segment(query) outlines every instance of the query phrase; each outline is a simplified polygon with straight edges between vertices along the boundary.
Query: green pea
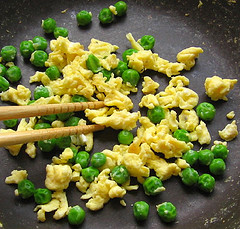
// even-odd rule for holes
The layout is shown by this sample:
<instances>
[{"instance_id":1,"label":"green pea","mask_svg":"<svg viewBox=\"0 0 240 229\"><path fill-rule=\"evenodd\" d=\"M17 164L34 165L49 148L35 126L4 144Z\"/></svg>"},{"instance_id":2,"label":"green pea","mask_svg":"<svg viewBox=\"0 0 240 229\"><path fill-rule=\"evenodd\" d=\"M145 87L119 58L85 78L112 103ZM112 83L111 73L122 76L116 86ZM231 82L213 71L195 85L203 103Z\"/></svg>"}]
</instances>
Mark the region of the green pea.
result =
<instances>
[{"instance_id":1,"label":"green pea","mask_svg":"<svg viewBox=\"0 0 240 229\"><path fill-rule=\"evenodd\" d=\"M113 5L115 6L117 12L117 16L122 16L126 14L127 10L127 4L123 1L119 1Z\"/></svg>"},{"instance_id":2,"label":"green pea","mask_svg":"<svg viewBox=\"0 0 240 229\"><path fill-rule=\"evenodd\" d=\"M85 218L85 211L79 206L77 205L73 207L69 210L68 216L68 220L69 224L74 225L78 225L82 224Z\"/></svg>"},{"instance_id":3,"label":"green pea","mask_svg":"<svg viewBox=\"0 0 240 229\"><path fill-rule=\"evenodd\" d=\"M87 168L88 165L90 160L90 156L88 152L85 151L81 151L77 153L75 161L76 164L80 164L81 166L81 168Z\"/></svg>"},{"instance_id":4,"label":"green pea","mask_svg":"<svg viewBox=\"0 0 240 229\"><path fill-rule=\"evenodd\" d=\"M50 122L51 123L57 119L57 115L55 114L49 114L51 115L46 115L41 117L41 119L47 122Z\"/></svg>"},{"instance_id":5,"label":"green pea","mask_svg":"<svg viewBox=\"0 0 240 229\"><path fill-rule=\"evenodd\" d=\"M63 113L57 114L58 119L61 121L65 121L71 117L74 113L73 112L69 112L67 113Z\"/></svg>"},{"instance_id":6,"label":"green pea","mask_svg":"<svg viewBox=\"0 0 240 229\"><path fill-rule=\"evenodd\" d=\"M20 80L22 77L21 69L17 66L11 66L11 67L7 69L6 74L6 78L12 83L14 83Z\"/></svg>"},{"instance_id":7,"label":"green pea","mask_svg":"<svg viewBox=\"0 0 240 229\"><path fill-rule=\"evenodd\" d=\"M48 123L37 123L36 125L35 123L34 129L36 130L40 129L44 129L51 128L51 125Z\"/></svg>"},{"instance_id":8,"label":"green pea","mask_svg":"<svg viewBox=\"0 0 240 229\"><path fill-rule=\"evenodd\" d=\"M29 105L33 104L36 100L31 100L26 104Z\"/></svg>"},{"instance_id":9,"label":"green pea","mask_svg":"<svg viewBox=\"0 0 240 229\"><path fill-rule=\"evenodd\" d=\"M24 199L26 199L34 195L35 190L35 186L34 185L30 180L26 179L23 180L18 183L18 192L20 196Z\"/></svg>"},{"instance_id":10,"label":"green pea","mask_svg":"<svg viewBox=\"0 0 240 229\"><path fill-rule=\"evenodd\" d=\"M133 213L135 218L140 221L145 220L148 218L149 210L149 205L144 201L137 201L139 202L135 202L133 206Z\"/></svg>"},{"instance_id":11,"label":"green pea","mask_svg":"<svg viewBox=\"0 0 240 229\"><path fill-rule=\"evenodd\" d=\"M12 128L16 126L18 122L18 119L12 119L8 120L4 120L3 123L6 127Z\"/></svg>"},{"instance_id":12,"label":"green pea","mask_svg":"<svg viewBox=\"0 0 240 229\"><path fill-rule=\"evenodd\" d=\"M215 181L214 177L209 174L202 174L200 177L199 175L198 184L199 189L205 192L209 192L209 193L213 191L215 186Z\"/></svg>"},{"instance_id":13,"label":"green pea","mask_svg":"<svg viewBox=\"0 0 240 229\"><path fill-rule=\"evenodd\" d=\"M129 173L127 169L124 165L118 165L120 166L115 166L111 172L111 174L110 174L113 180L119 184L123 184L128 181L130 177Z\"/></svg>"},{"instance_id":14,"label":"green pea","mask_svg":"<svg viewBox=\"0 0 240 229\"><path fill-rule=\"evenodd\" d=\"M41 85L39 86L37 86L34 90L34 99L37 100L42 97L46 98L50 96L50 94L48 88Z\"/></svg>"},{"instance_id":15,"label":"green pea","mask_svg":"<svg viewBox=\"0 0 240 229\"><path fill-rule=\"evenodd\" d=\"M48 58L48 54L45 51L41 50L38 50L34 51L31 55L31 56L30 60L33 65L37 67L43 67L45 66L45 62L46 62Z\"/></svg>"},{"instance_id":16,"label":"green pea","mask_svg":"<svg viewBox=\"0 0 240 229\"><path fill-rule=\"evenodd\" d=\"M156 106L152 109L148 109L147 113L147 117L149 118L151 122L155 124L160 123L161 120L165 118L165 113L164 109L160 106Z\"/></svg>"},{"instance_id":17,"label":"green pea","mask_svg":"<svg viewBox=\"0 0 240 229\"><path fill-rule=\"evenodd\" d=\"M42 25L41 25L43 29L45 32L46 33L53 33L55 28L56 28L56 21L52 18L46 18L48 19L42 20Z\"/></svg>"},{"instance_id":18,"label":"green pea","mask_svg":"<svg viewBox=\"0 0 240 229\"><path fill-rule=\"evenodd\" d=\"M104 153L98 152L96 153L94 153L91 158L91 164L93 167L98 168L102 166L106 163L106 155Z\"/></svg>"},{"instance_id":19,"label":"green pea","mask_svg":"<svg viewBox=\"0 0 240 229\"><path fill-rule=\"evenodd\" d=\"M73 154L73 157L67 161L69 162L67 163L75 164L76 157L78 152L78 149L74 147L68 147L72 150Z\"/></svg>"},{"instance_id":20,"label":"green pea","mask_svg":"<svg viewBox=\"0 0 240 229\"><path fill-rule=\"evenodd\" d=\"M186 151L182 157L190 166L194 165L198 160L199 156L198 152L193 150L188 150L187 153Z\"/></svg>"},{"instance_id":21,"label":"green pea","mask_svg":"<svg viewBox=\"0 0 240 229\"><path fill-rule=\"evenodd\" d=\"M128 63L128 61L127 56L131 56L133 53L137 53L138 51L139 50L132 49L129 49L125 50L122 54L122 56L123 62Z\"/></svg>"},{"instance_id":22,"label":"green pea","mask_svg":"<svg viewBox=\"0 0 240 229\"><path fill-rule=\"evenodd\" d=\"M215 160L214 158L209 167L211 173L215 175L222 175L226 169L226 165L223 159L219 158L216 158Z\"/></svg>"},{"instance_id":23,"label":"green pea","mask_svg":"<svg viewBox=\"0 0 240 229\"><path fill-rule=\"evenodd\" d=\"M52 194L50 190L45 188L39 188L35 190L34 195L34 199L37 204L45 204L49 203L52 198Z\"/></svg>"},{"instance_id":24,"label":"green pea","mask_svg":"<svg viewBox=\"0 0 240 229\"><path fill-rule=\"evenodd\" d=\"M17 49L14 46L10 45L8 46L4 46L1 50L1 55L3 60L7 62L14 61L15 58L17 53Z\"/></svg>"},{"instance_id":25,"label":"green pea","mask_svg":"<svg viewBox=\"0 0 240 229\"><path fill-rule=\"evenodd\" d=\"M70 147L71 143L71 137L69 136L65 136L67 137L61 137L56 139L56 146L60 149L64 149Z\"/></svg>"},{"instance_id":26,"label":"green pea","mask_svg":"<svg viewBox=\"0 0 240 229\"><path fill-rule=\"evenodd\" d=\"M197 171L195 169L191 168L187 168L183 170L181 174L182 176L182 181L185 185L190 186L191 186L197 183L198 181L199 175Z\"/></svg>"},{"instance_id":27,"label":"green pea","mask_svg":"<svg viewBox=\"0 0 240 229\"><path fill-rule=\"evenodd\" d=\"M175 206L170 202L164 202L164 203L157 205L157 212L161 220L168 223L171 222L175 221L177 215L177 211Z\"/></svg>"},{"instance_id":28,"label":"green pea","mask_svg":"<svg viewBox=\"0 0 240 229\"><path fill-rule=\"evenodd\" d=\"M86 182L91 183L93 180L94 182L95 176L96 178L99 174L99 170L96 168L91 166L83 169L82 170L81 172L82 176Z\"/></svg>"},{"instance_id":29,"label":"green pea","mask_svg":"<svg viewBox=\"0 0 240 229\"><path fill-rule=\"evenodd\" d=\"M74 95L71 100L73 101L71 102L86 102L89 100L87 98L81 95Z\"/></svg>"},{"instance_id":30,"label":"green pea","mask_svg":"<svg viewBox=\"0 0 240 229\"><path fill-rule=\"evenodd\" d=\"M92 72L96 74L97 73L101 71L102 69L99 59L94 55L92 54L91 53L88 57L88 58L86 62L87 68L92 71Z\"/></svg>"},{"instance_id":31,"label":"green pea","mask_svg":"<svg viewBox=\"0 0 240 229\"><path fill-rule=\"evenodd\" d=\"M165 190L165 188L163 186L162 182L158 177L154 176L152 176L148 177L144 182L143 185L144 191L146 195L156 195Z\"/></svg>"},{"instance_id":32,"label":"green pea","mask_svg":"<svg viewBox=\"0 0 240 229\"><path fill-rule=\"evenodd\" d=\"M60 36L64 37L68 37L68 29L63 27L56 27L54 30L54 36L56 39Z\"/></svg>"},{"instance_id":33,"label":"green pea","mask_svg":"<svg viewBox=\"0 0 240 229\"><path fill-rule=\"evenodd\" d=\"M61 74L57 66L52 66L48 68L47 68L45 72L46 74L50 79L51 80L55 80L59 78Z\"/></svg>"},{"instance_id":34,"label":"green pea","mask_svg":"<svg viewBox=\"0 0 240 229\"><path fill-rule=\"evenodd\" d=\"M136 70L132 69L129 69L125 70L122 74L122 76L123 82L127 83L128 82L133 86L137 86L138 83L140 79L140 75L139 74Z\"/></svg>"},{"instance_id":35,"label":"green pea","mask_svg":"<svg viewBox=\"0 0 240 229\"><path fill-rule=\"evenodd\" d=\"M76 16L76 19L79 26L86 26L91 23L92 19L92 13L85 10L80 11Z\"/></svg>"},{"instance_id":36,"label":"green pea","mask_svg":"<svg viewBox=\"0 0 240 229\"><path fill-rule=\"evenodd\" d=\"M229 151L225 145L219 144L217 145L215 145L212 150L213 153L215 158L222 158L224 160L227 158Z\"/></svg>"},{"instance_id":37,"label":"green pea","mask_svg":"<svg viewBox=\"0 0 240 229\"><path fill-rule=\"evenodd\" d=\"M179 129L175 131L174 130L173 137L175 137L177 140L182 141L183 141L187 143L190 141L188 135L189 135L188 131L187 131L183 129Z\"/></svg>"},{"instance_id":38,"label":"green pea","mask_svg":"<svg viewBox=\"0 0 240 229\"><path fill-rule=\"evenodd\" d=\"M116 67L113 71L116 76L121 77L123 72L128 69L128 66L126 62L120 61L119 62L117 68Z\"/></svg>"},{"instance_id":39,"label":"green pea","mask_svg":"<svg viewBox=\"0 0 240 229\"><path fill-rule=\"evenodd\" d=\"M35 36L32 40L34 49L37 50L41 50L45 51L47 48L47 40L44 38L40 36Z\"/></svg>"},{"instance_id":40,"label":"green pea","mask_svg":"<svg viewBox=\"0 0 240 229\"><path fill-rule=\"evenodd\" d=\"M75 116L70 117L67 121L66 121L64 125L67 126L77 126L80 120L80 118Z\"/></svg>"},{"instance_id":41,"label":"green pea","mask_svg":"<svg viewBox=\"0 0 240 229\"><path fill-rule=\"evenodd\" d=\"M210 164L214 158L214 155L211 150L207 149L203 150L200 150L199 153L199 162L203 165L208 165L206 166L210 165Z\"/></svg>"},{"instance_id":42,"label":"green pea","mask_svg":"<svg viewBox=\"0 0 240 229\"><path fill-rule=\"evenodd\" d=\"M10 85L7 79L6 79L2 76L0 76L0 92L8 90L8 89Z\"/></svg>"},{"instance_id":43,"label":"green pea","mask_svg":"<svg viewBox=\"0 0 240 229\"><path fill-rule=\"evenodd\" d=\"M131 143L132 143L134 137L132 133L133 132L131 132L127 130L123 130L119 132L118 136L118 140L120 144L129 145Z\"/></svg>"},{"instance_id":44,"label":"green pea","mask_svg":"<svg viewBox=\"0 0 240 229\"><path fill-rule=\"evenodd\" d=\"M106 80L106 81L110 80L112 72L105 69L103 69L99 72L102 72L104 78L105 76Z\"/></svg>"},{"instance_id":45,"label":"green pea","mask_svg":"<svg viewBox=\"0 0 240 229\"><path fill-rule=\"evenodd\" d=\"M98 16L99 21L103 24L110 24L113 20L113 15L109 8L103 8L100 12Z\"/></svg>"},{"instance_id":46,"label":"green pea","mask_svg":"<svg viewBox=\"0 0 240 229\"><path fill-rule=\"evenodd\" d=\"M33 44L33 42L31 41L22 41L20 44L20 51L21 55L25 58L30 58L32 53L35 51Z\"/></svg>"},{"instance_id":47,"label":"green pea","mask_svg":"<svg viewBox=\"0 0 240 229\"><path fill-rule=\"evenodd\" d=\"M213 120L214 116L215 118L216 111L215 107L210 103L204 102L202 103L201 103L197 106L196 110L197 114L201 119L205 121L209 121Z\"/></svg>"},{"instance_id":48,"label":"green pea","mask_svg":"<svg viewBox=\"0 0 240 229\"><path fill-rule=\"evenodd\" d=\"M7 69L3 64L0 64L0 76L3 76L1 77L5 76Z\"/></svg>"},{"instance_id":49,"label":"green pea","mask_svg":"<svg viewBox=\"0 0 240 229\"><path fill-rule=\"evenodd\" d=\"M144 49L145 50L151 50L154 46L155 42L155 38L151 35L144 35L140 40L140 44Z\"/></svg>"},{"instance_id":50,"label":"green pea","mask_svg":"<svg viewBox=\"0 0 240 229\"><path fill-rule=\"evenodd\" d=\"M46 153L50 152L55 148L56 144L56 139L50 139L46 140L38 141L38 145L39 149L43 152L48 152Z\"/></svg>"}]
</instances>

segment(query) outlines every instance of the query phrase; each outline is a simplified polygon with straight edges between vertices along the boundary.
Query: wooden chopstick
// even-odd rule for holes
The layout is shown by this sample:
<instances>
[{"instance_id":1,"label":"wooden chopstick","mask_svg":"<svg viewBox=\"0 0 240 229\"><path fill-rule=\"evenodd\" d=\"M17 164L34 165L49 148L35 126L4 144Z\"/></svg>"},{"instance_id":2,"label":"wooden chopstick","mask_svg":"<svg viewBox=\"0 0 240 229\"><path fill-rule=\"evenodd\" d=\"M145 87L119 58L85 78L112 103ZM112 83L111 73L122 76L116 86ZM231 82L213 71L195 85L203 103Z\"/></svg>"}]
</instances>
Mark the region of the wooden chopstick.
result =
<instances>
[{"instance_id":1,"label":"wooden chopstick","mask_svg":"<svg viewBox=\"0 0 240 229\"><path fill-rule=\"evenodd\" d=\"M105 105L103 101L97 101L93 102L85 102L73 103L53 104L36 105L16 106L1 106L0 109L0 120L5 120L23 118L29 117L42 116L52 114L64 113L84 110L88 108L91 109L96 109L104 107Z\"/></svg>"},{"instance_id":2,"label":"wooden chopstick","mask_svg":"<svg viewBox=\"0 0 240 229\"><path fill-rule=\"evenodd\" d=\"M0 147L8 146L12 145L23 144L30 142L38 141L43 140L57 138L79 134L86 134L92 132L103 130L105 127L101 125L93 124L95 125L85 125L69 127L54 128L44 129L25 131L8 132L2 133L0 135Z\"/></svg>"}]
</instances>

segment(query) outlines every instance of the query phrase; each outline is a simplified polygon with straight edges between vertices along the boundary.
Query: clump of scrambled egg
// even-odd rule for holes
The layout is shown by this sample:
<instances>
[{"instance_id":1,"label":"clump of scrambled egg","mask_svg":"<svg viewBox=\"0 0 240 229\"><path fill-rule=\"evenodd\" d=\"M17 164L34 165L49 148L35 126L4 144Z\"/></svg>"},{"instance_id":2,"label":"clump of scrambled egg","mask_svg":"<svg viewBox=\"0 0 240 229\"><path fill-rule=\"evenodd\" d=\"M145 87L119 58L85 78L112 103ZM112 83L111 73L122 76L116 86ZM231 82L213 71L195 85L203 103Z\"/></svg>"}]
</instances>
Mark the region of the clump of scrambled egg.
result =
<instances>
[{"instance_id":1,"label":"clump of scrambled egg","mask_svg":"<svg viewBox=\"0 0 240 229\"><path fill-rule=\"evenodd\" d=\"M222 139L226 141L230 141L234 139L236 136L237 138L238 133L237 124L236 125L236 120L235 120L230 124L226 125L226 126L223 130L219 131L219 135Z\"/></svg>"}]
</instances>

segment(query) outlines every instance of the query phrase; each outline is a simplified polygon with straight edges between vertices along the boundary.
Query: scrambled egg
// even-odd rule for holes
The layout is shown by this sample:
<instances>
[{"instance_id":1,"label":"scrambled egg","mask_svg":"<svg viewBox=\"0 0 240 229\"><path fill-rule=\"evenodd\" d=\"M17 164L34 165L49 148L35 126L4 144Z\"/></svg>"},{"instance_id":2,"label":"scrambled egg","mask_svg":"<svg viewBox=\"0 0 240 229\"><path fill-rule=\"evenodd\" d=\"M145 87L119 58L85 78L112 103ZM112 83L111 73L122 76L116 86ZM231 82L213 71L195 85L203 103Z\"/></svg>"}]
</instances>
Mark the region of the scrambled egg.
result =
<instances>
[{"instance_id":1,"label":"scrambled egg","mask_svg":"<svg viewBox=\"0 0 240 229\"><path fill-rule=\"evenodd\" d=\"M28 174L26 170L14 170L11 172L11 176L6 177L5 182L7 184L17 184L21 181L25 179L27 179Z\"/></svg>"},{"instance_id":2,"label":"scrambled egg","mask_svg":"<svg viewBox=\"0 0 240 229\"><path fill-rule=\"evenodd\" d=\"M225 116L229 119L233 119L235 117L235 113L236 112L232 111L230 112Z\"/></svg>"},{"instance_id":3,"label":"scrambled egg","mask_svg":"<svg viewBox=\"0 0 240 229\"><path fill-rule=\"evenodd\" d=\"M230 124L226 125L226 126L223 130L219 131L219 135L222 139L226 141L230 141L237 137L238 133L237 124L236 125L236 120L235 120Z\"/></svg>"}]
</instances>

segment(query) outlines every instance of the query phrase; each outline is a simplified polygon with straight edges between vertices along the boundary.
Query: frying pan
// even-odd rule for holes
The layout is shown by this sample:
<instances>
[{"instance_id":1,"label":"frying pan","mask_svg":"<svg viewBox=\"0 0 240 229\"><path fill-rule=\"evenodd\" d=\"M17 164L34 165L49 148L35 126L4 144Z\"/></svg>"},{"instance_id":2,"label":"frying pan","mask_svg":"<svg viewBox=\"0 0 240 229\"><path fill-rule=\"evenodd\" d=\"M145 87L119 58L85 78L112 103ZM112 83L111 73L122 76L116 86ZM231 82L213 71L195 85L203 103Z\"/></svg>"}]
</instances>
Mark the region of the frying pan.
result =
<instances>
[{"instance_id":1,"label":"frying pan","mask_svg":"<svg viewBox=\"0 0 240 229\"><path fill-rule=\"evenodd\" d=\"M63 0L12 0L6 1L0 0L1 9L0 18L0 47L11 44L18 47L21 41L31 39L37 35L44 36L49 40L54 38L44 34L41 28L41 20L50 17L54 18L59 26L67 27L69 31L69 40L81 42L86 48L93 37L119 46L118 55L131 46L124 36L130 31L136 39L146 34L151 34L157 39L154 49L160 56L171 61L175 61L176 54L183 49L192 46L201 46L205 52L200 55L195 67L191 71L181 72L190 79L189 87L199 94L200 102L206 101L210 102L204 91L204 82L206 77L217 75L223 78L238 78L240 62L239 23L240 19L239 8L239 2L225 0L221 1L165 0L141 0L126 1L128 5L128 11L126 17L118 18L109 26L100 26L97 16L101 9L116 2L105 0L100 1L92 0L87 1ZM166 191L155 197L149 197L143 194L142 186L138 191L129 192L125 197L126 207L121 206L118 200L112 200L101 210L97 212L92 212L86 209L84 201L80 200L80 194L72 183L67 191L68 200L70 207L78 204L86 210L86 219L80 228L203 228L240 228L240 194L239 189L240 175L239 168L240 158L238 137L228 144L230 152L226 163L227 169L223 176L216 178L216 186L214 192L207 195L194 188L187 188L182 184L178 176L164 182ZM5 185L4 180L15 169L27 169L30 178L39 188L44 186L46 164L50 163L52 155L44 155L38 151L36 159L30 159L23 151L16 157L12 157L5 149L1 148L0 173L0 221L5 229L20 228L52 228L70 228L66 218L59 221L52 220L52 214L47 214L47 222L39 223L33 210L35 206L33 201L23 200L14 196L14 190L17 186ZM229 102L220 101L212 103L216 106L217 112L215 119L208 126L213 140L219 139L218 131L224 128L230 121L226 119L226 114L234 109L236 115L235 119L238 120L240 100L238 83L228 96ZM92 152L98 152L104 149L112 149L113 144L117 144L117 132L109 128L104 131L95 134L95 144ZM177 207L178 213L176 222L169 224L164 224L157 215L155 205L165 201L171 201ZM148 220L140 223L135 220L132 213L132 203L143 199L150 204L150 211ZM20 83L28 86L29 76L33 75L36 70L18 54L16 64L22 69L23 75ZM78 28L75 16L82 9L91 11L93 16L92 24L86 28ZM149 75L156 81L160 82L160 89L163 90L169 81L166 76L148 70L142 75ZM135 104L133 111L138 110L138 103L142 95L140 87L139 93L131 96ZM32 90L36 85L31 85ZM8 103L1 103L2 106Z\"/></svg>"}]
</instances>

